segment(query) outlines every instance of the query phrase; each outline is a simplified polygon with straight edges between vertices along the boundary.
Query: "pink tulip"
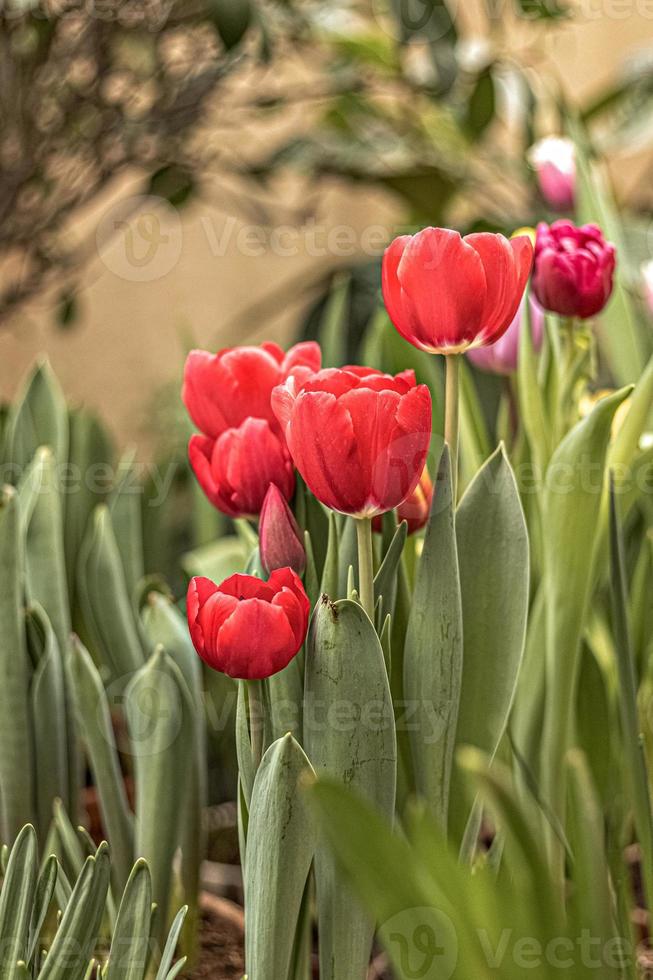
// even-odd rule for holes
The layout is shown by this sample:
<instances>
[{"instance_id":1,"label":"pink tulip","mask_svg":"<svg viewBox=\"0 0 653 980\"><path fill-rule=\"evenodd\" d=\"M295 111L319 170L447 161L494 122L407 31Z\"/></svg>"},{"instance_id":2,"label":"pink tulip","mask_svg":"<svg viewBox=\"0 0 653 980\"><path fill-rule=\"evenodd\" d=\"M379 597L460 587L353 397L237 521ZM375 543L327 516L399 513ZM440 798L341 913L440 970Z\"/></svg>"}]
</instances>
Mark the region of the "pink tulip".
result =
<instances>
[{"instance_id":1,"label":"pink tulip","mask_svg":"<svg viewBox=\"0 0 653 980\"><path fill-rule=\"evenodd\" d=\"M526 307L526 299L524 298L517 313L504 335L492 345L471 350L468 354L470 361L478 368L486 372L502 375L508 375L514 373L517 369L521 326ZM535 350L539 351L542 342L544 325L544 312L537 302L530 296L529 303L531 334Z\"/></svg>"}]
</instances>

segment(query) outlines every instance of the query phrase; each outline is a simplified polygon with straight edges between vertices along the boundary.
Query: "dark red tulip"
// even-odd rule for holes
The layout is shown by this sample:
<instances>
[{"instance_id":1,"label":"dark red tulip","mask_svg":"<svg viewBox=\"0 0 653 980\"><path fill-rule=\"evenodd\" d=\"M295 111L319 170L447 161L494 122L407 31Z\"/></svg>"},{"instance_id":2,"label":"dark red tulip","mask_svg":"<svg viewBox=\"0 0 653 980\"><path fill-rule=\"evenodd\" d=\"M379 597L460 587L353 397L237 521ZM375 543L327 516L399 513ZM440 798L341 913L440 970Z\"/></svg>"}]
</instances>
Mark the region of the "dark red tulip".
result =
<instances>
[{"instance_id":1,"label":"dark red tulip","mask_svg":"<svg viewBox=\"0 0 653 980\"><path fill-rule=\"evenodd\" d=\"M598 226L591 224L578 227L568 220L560 220L549 226L544 223L538 224L535 249L535 265L532 283L533 291L541 306L564 317L590 318L600 312L606 304L612 292L616 258L615 247L605 240Z\"/></svg>"},{"instance_id":2,"label":"dark red tulip","mask_svg":"<svg viewBox=\"0 0 653 980\"><path fill-rule=\"evenodd\" d=\"M295 482L294 468L283 439L272 431L267 421L249 417L237 428L226 429L217 440L200 434L192 436L189 445L189 460L196 477L207 497L216 508L231 517L254 516L259 514L270 484L274 483L288 500L293 496Z\"/></svg>"},{"instance_id":3,"label":"dark red tulip","mask_svg":"<svg viewBox=\"0 0 653 980\"><path fill-rule=\"evenodd\" d=\"M278 568L288 566L301 576L307 561L301 532L293 514L284 496L275 484L271 484L268 490L260 513L259 530L259 548L262 565L267 575Z\"/></svg>"},{"instance_id":4,"label":"dark red tulip","mask_svg":"<svg viewBox=\"0 0 653 980\"><path fill-rule=\"evenodd\" d=\"M403 236L394 240L385 252L382 273L383 296L389 316L399 333L414 346L432 353L453 354L495 342L506 331L517 311L532 267L533 249L529 236L519 236L509 240L502 235L486 233L470 234L463 239L457 231L428 227L413 236Z\"/></svg>"},{"instance_id":5,"label":"dark red tulip","mask_svg":"<svg viewBox=\"0 0 653 980\"><path fill-rule=\"evenodd\" d=\"M284 669L301 648L306 636L310 604L300 580L291 568L274 570L267 583L254 576L236 574L217 585L207 578L197 577L191 580L187 595L187 615L190 634L197 653L212 668L234 678L252 680L266 678Z\"/></svg>"},{"instance_id":6,"label":"dark red tulip","mask_svg":"<svg viewBox=\"0 0 653 980\"><path fill-rule=\"evenodd\" d=\"M270 395L275 386L282 383L294 372L302 379L321 368L321 352L318 343L306 342L295 345L286 353L275 343L265 343L260 346L243 346L221 350L215 355L203 350L192 350L186 359L182 398L193 422L206 435L216 439L228 428L237 428L249 417L265 419L273 431L279 433L278 422L271 408Z\"/></svg>"},{"instance_id":7,"label":"dark red tulip","mask_svg":"<svg viewBox=\"0 0 653 980\"><path fill-rule=\"evenodd\" d=\"M406 371L394 377L368 368L356 366L322 371L302 383L293 377L273 392L273 405L295 464L313 494L329 508L357 517L371 517L394 508L413 491L423 470L431 436L431 397L426 385L416 385L414 372Z\"/></svg>"}]
</instances>

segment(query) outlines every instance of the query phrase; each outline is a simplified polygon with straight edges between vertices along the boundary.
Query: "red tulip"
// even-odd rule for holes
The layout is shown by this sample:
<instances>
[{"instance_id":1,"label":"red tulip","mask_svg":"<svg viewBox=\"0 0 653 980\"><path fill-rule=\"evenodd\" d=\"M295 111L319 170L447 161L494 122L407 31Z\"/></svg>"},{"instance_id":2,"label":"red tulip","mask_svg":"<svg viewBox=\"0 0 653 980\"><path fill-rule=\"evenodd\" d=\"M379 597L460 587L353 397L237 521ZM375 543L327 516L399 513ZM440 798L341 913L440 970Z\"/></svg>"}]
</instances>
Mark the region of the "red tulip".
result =
<instances>
[{"instance_id":1,"label":"red tulip","mask_svg":"<svg viewBox=\"0 0 653 980\"><path fill-rule=\"evenodd\" d=\"M212 668L235 678L251 680L266 678L284 669L300 649L306 637L310 605L300 579L290 568L282 568L272 573L267 583L253 576L235 574L218 586L207 578L197 577L191 580L187 595L187 615L190 634L197 653Z\"/></svg>"},{"instance_id":2,"label":"red tulip","mask_svg":"<svg viewBox=\"0 0 653 980\"><path fill-rule=\"evenodd\" d=\"M182 398L193 421L204 434L216 440L226 429L239 427L249 417L265 419L273 431L279 434L278 423L270 404L271 393L275 386L282 383L293 373L302 379L321 368L321 351L317 343L306 342L295 345L285 354L279 346L273 343L265 343L260 346L243 346L222 350L214 355L202 350L191 351L186 360Z\"/></svg>"},{"instance_id":3,"label":"red tulip","mask_svg":"<svg viewBox=\"0 0 653 980\"><path fill-rule=\"evenodd\" d=\"M535 249L535 266L532 283L533 292L540 303L545 309L566 317L590 318L601 311L611 295L616 258L614 246L605 240L599 227L593 224L576 227L570 220L560 220L548 226L544 223L538 224Z\"/></svg>"},{"instance_id":4,"label":"red tulip","mask_svg":"<svg viewBox=\"0 0 653 980\"><path fill-rule=\"evenodd\" d=\"M414 346L432 353L455 354L471 348L493 343L505 332L517 312L532 265L533 249L529 237L521 236L508 240L502 235L486 233L471 234L463 238L456 231L428 227L413 236L403 236L394 240L385 252L382 273L383 296L389 316L399 333Z\"/></svg>"},{"instance_id":5,"label":"red tulip","mask_svg":"<svg viewBox=\"0 0 653 980\"><path fill-rule=\"evenodd\" d=\"M260 513L259 532L259 548L262 566L267 574L278 568L288 566L301 576L307 560L301 533L294 516L280 490L275 484L270 484Z\"/></svg>"},{"instance_id":6,"label":"red tulip","mask_svg":"<svg viewBox=\"0 0 653 980\"><path fill-rule=\"evenodd\" d=\"M364 367L323 370L302 383L293 377L273 392L272 401L296 467L315 496L329 508L357 517L370 517L394 508L411 493L419 481L429 446L431 431L431 399L427 386L416 385L414 371L405 371L395 377Z\"/></svg>"},{"instance_id":7,"label":"red tulip","mask_svg":"<svg viewBox=\"0 0 653 980\"><path fill-rule=\"evenodd\" d=\"M267 421L249 417L237 428L226 429L217 440L201 435L192 435L189 445L189 459L196 477L207 497L216 508L231 517L256 516L260 511L270 484L275 483L286 499L290 499L294 491L295 481L293 464L283 440L272 431Z\"/></svg>"},{"instance_id":8,"label":"red tulip","mask_svg":"<svg viewBox=\"0 0 653 980\"><path fill-rule=\"evenodd\" d=\"M430 511L433 494L433 485L427 468L425 465L418 483L412 492L397 508L397 518L399 523L406 520L408 534L413 534L422 529L427 523ZM382 521L381 516L376 516L373 520L373 530L380 534L382 530Z\"/></svg>"}]
</instances>

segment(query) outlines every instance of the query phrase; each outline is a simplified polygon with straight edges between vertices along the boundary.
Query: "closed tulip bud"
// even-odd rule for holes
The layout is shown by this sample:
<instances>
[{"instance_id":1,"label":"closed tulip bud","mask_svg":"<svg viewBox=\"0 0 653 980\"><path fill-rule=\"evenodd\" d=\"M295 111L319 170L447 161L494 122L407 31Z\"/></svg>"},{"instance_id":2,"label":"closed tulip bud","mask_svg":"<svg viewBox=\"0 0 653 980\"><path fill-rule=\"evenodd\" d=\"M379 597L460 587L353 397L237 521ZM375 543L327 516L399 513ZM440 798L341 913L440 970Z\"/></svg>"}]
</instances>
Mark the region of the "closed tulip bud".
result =
<instances>
[{"instance_id":1,"label":"closed tulip bud","mask_svg":"<svg viewBox=\"0 0 653 980\"><path fill-rule=\"evenodd\" d=\"M264 679L284 669L303 645L307 632L310 603L299 578L289 567L274 571L267 582L253 576L236 574L217 585L207 578L197 577L191 580L187 595L187 615L190 634L197 653L212 668L234 678L246 680Z\"/></svg>"},{"instance_id":2,"label":"closed tulip bud","mask_svg":"<svg viewBox=\"0 0 653 980\"><path fill-rule=\"evenodd\" d=\"M576 317L584 319L594 316L604 308L612 292L616 259L614 246L605 240L598 226L591 224L578 227L568 220L560 220L549 226L544 223L538 224L535 251L535 265L532 282L533 291L541 306L564 317Z\"/></svg>"},{"instance_id":3,"label":"closed tulip bud","mask_svg":"<svg viewBox=\"0 0 653 980\"><path fill-rule=\"evenodd\" d=\"M433 486L428 469L425 465L419 481L412 493L397 507L397 518L399 523L406 520L408 534L414 534L426 525L429 516L433 494ZM382 529L382 519L380 515L373 519L373 529L380 533Z\"/></svg>"},{"instance_id":4,"label":"closed tulip bud","mask_svg":"<svg viewBox=\"0 0 653 980\"><path fill-rule=\"evenodd\" d=\"M400 334L416 347L431 353L453 354L495 342L506 330L517 312L532 265L533 249L528 235L509 239L499 234L481 233L461 237L458 232L441 228L426 228L413 236L403 236L394 240L385 252L382 270L383 297L390 319Z\"/></svg>"},{"instance_id":5,"label":"closed tulip bud","mask_svg":"<svg viewBox=\"0 0 653 980\"><path fill-rule=\"evenodd\" d=\"M522 321L526 311L526 301L523 300L519 310L505 334L496 342L492 345L476 349L469 352L468 357L477 368L486 372L501 375L510 375L517 370ZM544 314L542 308L530 297L529 302L530 327L534 350L539 351L542 343L544 327Z\"/></svg>"},{"instance_id":6,"label":"closed tulip bud","mask_svg":"<svg viewBox=\"0 0 653 980\"><path fill-rule=\"evenodd\" d=\"M574 207L576 180L575 147L571 139L559 137L548 137L537 142L529 151L529 160L535 171L539 188L543 198L552 209L559 211L569 211Z\"/></svg>"},{"instance_id":7,"label":"closed tulip bud","mask_svg":"<svg viewBox=\"0 0 653 980\"><path fill-rule=\"evenodd\" d=\"M267 574L279 568L287 566L291 568L299 575L303 573L306 562L306 556L300 529L286 500L276 485L272 483L268 490L261 510L259 526L259 547L262 566Z\"/></svg>"},{"instance_id":8,"label":"closed tulip bud","mask_svg":"<svg viewBox=\"0 0 653 980\"><path fill-rule=\"evenodd\" d=\"M431 435L431 398L427 386L416 384L413 371L405 371L393 377L367 367L322 370L300 385L295 377L273 391L272 402L295 464L312 493L328 508L359 518L371 517L395 508L415 489L423 469Z\"/></svg>"},{"instance_id":9,"label":"closed tulip bud","mask_svg":"<svg viewBox=\"0 0 653 980\"><path fill-rule=\"evenodd\" d=\"M216 508L230 517L257 516L260 512L270 483L275 483L283 495L289 500L293 495L295 483L294 468L283 439L275 434L266 420L249 418L237 428L227 429L216 439L200 435L192 436L189 445L189 460L196 477L207 497Z\"/></svg>"}]
</instances>

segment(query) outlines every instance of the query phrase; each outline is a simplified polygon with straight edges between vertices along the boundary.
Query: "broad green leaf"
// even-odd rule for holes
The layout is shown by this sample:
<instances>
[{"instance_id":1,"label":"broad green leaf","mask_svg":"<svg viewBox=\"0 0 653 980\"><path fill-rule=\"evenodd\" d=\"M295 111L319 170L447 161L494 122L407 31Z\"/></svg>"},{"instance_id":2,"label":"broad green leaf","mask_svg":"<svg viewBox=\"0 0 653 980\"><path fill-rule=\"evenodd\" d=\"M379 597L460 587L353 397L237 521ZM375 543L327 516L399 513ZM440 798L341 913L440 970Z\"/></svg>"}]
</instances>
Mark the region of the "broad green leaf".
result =
<instances>
[{"instance_id":1,"label":"broad green leaf","mask_svg":"<svg viewBox=\"0 0 653 980\"><path fill-rule=\"evenodd\" d=\"M142 487L139 483L135 463L135 451L126 452L118 466L115 485L108 500L108 506L119 552L122 562L127 591L130 596L134 594L137 585L144 575L143 534L141 508Z\"/></svg>"},{"instance_id":2,"label":"broad green leaf","mask_svg":"<svg viewBox=\"0 0 653 980\"><path fill-rule=\"evenodd\" d=\"M521 320L518 360L517 378L520 418L523 424L540 479L543 477L551 452L551 435L544 395L538 375L538 368L533 343L530 311L531 307L528 301L521 308L526 311Z\"/></svg>"},{"instance_id":3,"label":"broad green leaf","mask_svg":"<svg viewBox=\"0 0 653 980\"><path fill-rule=\"evenodd\" d=\"M245 877L246 909L245 914L246 968L251 977L288 978L306 883L313 857L315 843L313 828L301 790L301 782L313 773L308 759L292 735L288 734L272 744L265 754L255 778L249 815Z\"/></svg>"},{"instance_id":4,"label":"broad green leaf","mask_svg":"<svg viewBox=\"0 0 653 980\"><path fill-rule=\"evenodd\" d=\"M78 572L78 589L85 625L102 659L102 666L110 672L112 680L126 682L131 674L142 666L144 657L140 638L134 616L109 511L105 505L97 507L89 526L82 547Z\"/></svg>"},{"instance_id":5,"label":"broad green leaf","mask_svg":"<svg viewBox=\"0 0 653 980\"><path fill-rule=\"evenodd\" d=\"M606 860L605 819L591 777L586 757L576 748L567 757L569 795L568 822L570 843L573 855L571 872L572 886L570 898L570 916L575 935L581 936L588 927L594 939L600 940L601 948L607 948L607 944L615 940L616 933L613 915L612 886L608 864ZM622 976L613 963L605 962L601 972L607 980ZM596 968L587 963L581 975L589 978L595 974Z\"/></svg>"},{"instance_id":6,"label":"broad green leaf","mask_svg":"<svg viewBox=\"0 0 653 980\"><path fill-rule=\"evenodd\" d=\"M453 753L455 743L463 664L463 625L448 447L444 447L441 459L422 554L418 566L404 653L404 697L409 708L411 721L410 737L417 790L428 803L434 816L446 829Z\"/></svg>"},{"instance_id":7,"label":"broad green leaf","mask_svg":"<svg viewBox=\"0 0 653 980\"><path fill-rule=\"evenodd\" d=\"M35 493L33 505L26 523L25 551L26 557L26 589L28 602L39 604L43 609L54 631L55 644L51 661L51 670L58 669L54 664L55 659L64 663L70 640L71 624L64 543L63 510L57 460L50 448L41 446L37 451L26 477L32 484ZM65 769L56 791L65 801L71 816L75 817L80 793L81 771L77 742L72 715L68 709L70 697L64 669L60 687L52 688L59 693L59 700L52 703L50 714L57 713L57 722L65 738L66 750Z\"/></svg>"},{"instance_id":8,"label":"broad green leaf","mask_svg":"<svg viewBox=\"0 0 653 980\"><path fill-rule=\"evenodd\" d=\"M141 859L134 865L123 894L113 932L108 964L105 976L106 980L143 980L146 971L150 949L150 931L152 915L152 893L150 872L146 862Z\"/></svg>"},{"instance_id":9,"label":"broad green leaf","mask_svg":"<svg viewBox=\"0 0 653 980\"><path fill-rule=\"evenodd\" d=\"M314 613L307 646L304 706L304 745L317 774L327 774L358 790L390 819L394 812L396 783L396 736L392 704L382 648L371 622L360 606L351 600L341 600L333 604L324 596ZM315 868L320 939L320 969L323 980L337 980L362 974L369 959L373 930L368 917L343 885L331 858L322 845L316 851Z\"/></svg>"},{"instance_id":10,"label":"broad green leaf","mask_svg":"<svg viewBox=\"0 0 653 980\"><path fill-rule=\"evenodd\" d=\"M630 398L627 412L615 436L608 455L609 467L613 472L616 486L622 484L631 474L632 464L638 450L640 439L650 421L653 408L653 358L652 356L636 385Z\"/></svg>"},{"instance_id":11,"label":"broad green leaf","mask_svg":"<svg viewBox=\"0 0 653 980\"><path fill-rule=\"evenodd\" d=\"M640 735L640 724L637 705L637 681L629 624L624 541L617 513L613 481L611 479L610 492L610 525L611 587L614 638L616 654L618 682L618 700L621 723L622 753L626 786L633 811L637 839L642 850L642 875L646 899L650 902L653 895L653 821L647 763Z\"/></svg>"},{"instance_id":12,"label":"broad green leaf","mask_svg":"<svg viewBox=\"0 0 653 980\"><path fill-rule=\"evenodd\" d=\"M69 422L70 440L68 465L69 477L64 483L63 501L65 506L64 537L69 595L73 597L76 590L76 575L79 551L91 515L96 505L102 502L109 490L111 461L113 457L113 450L108 435L96 417L83 410L70 411Z\"/></svg>"},{"instance_id":13,"label":"broad green leaf","mask_svg":"<svg viewBox=\"0 0 653 980\"><path fill-rule=\"evenodd\" d=\"M570 431L554 452L547 471L542 503L544 575L546 602L547 667L546 674L547 694L542 745L543 793L557 814L561 814L564 798L564 780L561 768L571 734L570 730L578 673L580 640L585 621L590 591L595 574L594 564L605 479L604 471L614 413L630 391L624 389L608 397L600 400L590 414Z\"/></svg>"},{"instance_id":14,"label":"broad green leaf","mask_svg":"<svg viewBox=\"0 0 653 980\"><path fill-rule=\"evenodd\" d=\"M130 811L116 746L107 696L98 671L89 654L79 640L74 639L70 656L70 675L73 686L76 709L82 737L85 745L98 794L102 817L112 848L112 862L114 879L120 892L128 879L132 865L134 845L133 818Z\"/></svg>"},{"instance_id":15,"label":"broad green leaf","mask_svg":"<svg viewBox=\"0 0 653 980\"><path fill-rule=\"evenodd\" d=\"M146 858L151 871L153 897L160 912L155 928L159 939L165 932L171 903L172 864L176 851L184 839L184 810L178 802L183 800L188 788L191 768L189 762L195 751L194 705L181 672L169 655L159 648L133 678L125 693L125 707L135 781L135 856Z\"/></svg>"},{"instance_id":16,"label":"broad green leaf","mask_svg":"<svg viewBox=\"0 0 653 980\"><path fill-rule=\"evenodd\" d=\"M456 740L457 744L474 746L492 758L505 731L515 691L524 648L529 596L529 550L528 535L518 491L510 464L501 445L487 461L467 489L457 509L456 528L463 620L463 672ZM457 792L452 799L452 818L450 825L456 839L461 839L467 815L461 811L462 794Z\"/></svg>"},{"instance_id":17,"label":"broad green leaf","mask_svg":"<svg viewBox=\"0 0 653 980\"><path fill-rule=\"evenodd\" d=\"M469 912L454 923L455 912L445 895L435 884L433 871L403 836L393 834L390 823L371 805L356 793L330 779L323 778L307 789L309 801L318 818L319 831L334 854L340 874L367 909L370 918L378 924L380 937L390 956L398 980L408 980L421 972L425 978L482 976L465 933ZM447 850L442 837L439 851L429 856L436 862ZM365 976L365 970L353 971L338 975L352 979ZM452 861L453 874L462 877L463 869ZM445 888L450 879L441 882Z\"/></svg>"},{"instance_id":18,"label":"broad green leaf","mask_svg":"<svg viewBox=\"0 0 653 980\"><path fill-rule=\"evenodd\" d=\"M49 855L45 862L39 875L31 911L29 931L29 942L26 963L31 964L39 943L40 936L48 914L51 901L54 895L58 871L58 863L55 855Z\"/></svg>"},{"instance_id":19,"label":"broad green leaf","mask_svg":"<svg viewBox=\"0 0 653 980\"><path fill-rule=\"evenodd\" d=\"M35 666L30 691L34 748L36 805L39 831L43 840L51 820L53 801L57 798L67 799L69 788L69 763L65 720L72 729L75 720L66 718L68 712L64 679L64 667L58 643L51 624L43 609L39 606L32 606L27 612L26 620L28 648Z\"/></svg>"},{"instance_id":20,"label":"broad green leaf","mask_svg":"<svg viewBox=\"0 0 653 980\"><path fill-rule=\"evenodd\" d=\"M347 349L349 293L349 276L345 274L337 274L334 279L332 287L320 322L318 338L322 351L322 364L323 368L341 367L347 362Z\"/></svg>"},{"instance_id":21,"label":"broad green leaf","mask_svg":"<svg viewBox=\"0 0 653 980\"><path fill-rule=\"evenodd\" d=\"M194 726L195 750L188 762L190 769L189 784L185 799L186 813L183 822L181 880L185 899L191 911L185 922L184 935L190 939L196 930L198 910L197 901L200 885L200 868L205 846L202 818L203 809L206 805L207 789L206 785L207 773L206 724L204 710L201 662L191 641L186 620L179 612L169 598L156 591L150 591L141 611L141 616L144 633L154 647L160 644L179 668L184 678L194 706L192 721Z\"/></svg>"},{"instance_id":22,"label":"broad green leaf","mask_svg":"<svg viewBox=\"0 0 653 980\"><path fill-rule=\"evenodd\" d=\"M156 976L156 980L168 980L169 975L186 914L188 909L184 906L179 911L176 915L173 921L169 931L161 958Z\"/></svg>"},{"instance_id":23,"label":"broad green leaf","mask_svg":"<svg viewBox=\"0 0 653 980\"><path fill-rule=\"evenodd\" d=\"M13 470L11 482L17 483L34 456L39 446L50 446L58 463L65 466L68 458L68 417L64 398L57 380L47 360L42 360L33 368L13 404L7 424L5 447L5 463L10 465Z\"/></svg>"},{"instance_id":24,"label":"broad green leaf","mask_svg":"<svg viewBox=\"0 0 653 980\"><path fill-rule=\"evenodd\" d=\"M228 535L212 543L201 547L185 554L182 559L182 567L187 577L198 576L207 577L218 584L233 574L243 572L248 559L249 550L240 536Z\"/></svg>"},{"instance_id":25,"label":"broad green leaf","mask_svg":"<svg viewBox=\"0 0 653 980\"><path fill-rule=\"evenodd\" d=\"M28 667L24 636L23 597L24 555L17 493L12 487L0 488L0 567L4 571L0 581L0 675L2 679L0 699L0 804L1 808L0 839L10 844L33 815L33 789L32 744L28 686Z\"/></svg>"},{"instance_id":26,"label":"broad green leaf","mask_svg":"<svg viewBox=\"0 0 653 980\"><path fill-rule=\"evenodd\" d=\"M67 905L42 969L38 980L83 980L96 946L108 890L110 870L107 844L101 844L95 856L87 858Z\"/></svg>"},{"instance_id":27,"label":"broad green leaf","mask_svg":"<svg viewBox=\"0 0 653 980\"><path fill-rule=\"evenodd\" d=\"M28 824L19 833L11 850L6 873L0 894L0 935L2 939L2 972L3 980L14 980L19 974L16 966L19 960L26 960L28 955L30 921L37 882L37 843L34 828Z\"/></svg>"}]
</instances>

